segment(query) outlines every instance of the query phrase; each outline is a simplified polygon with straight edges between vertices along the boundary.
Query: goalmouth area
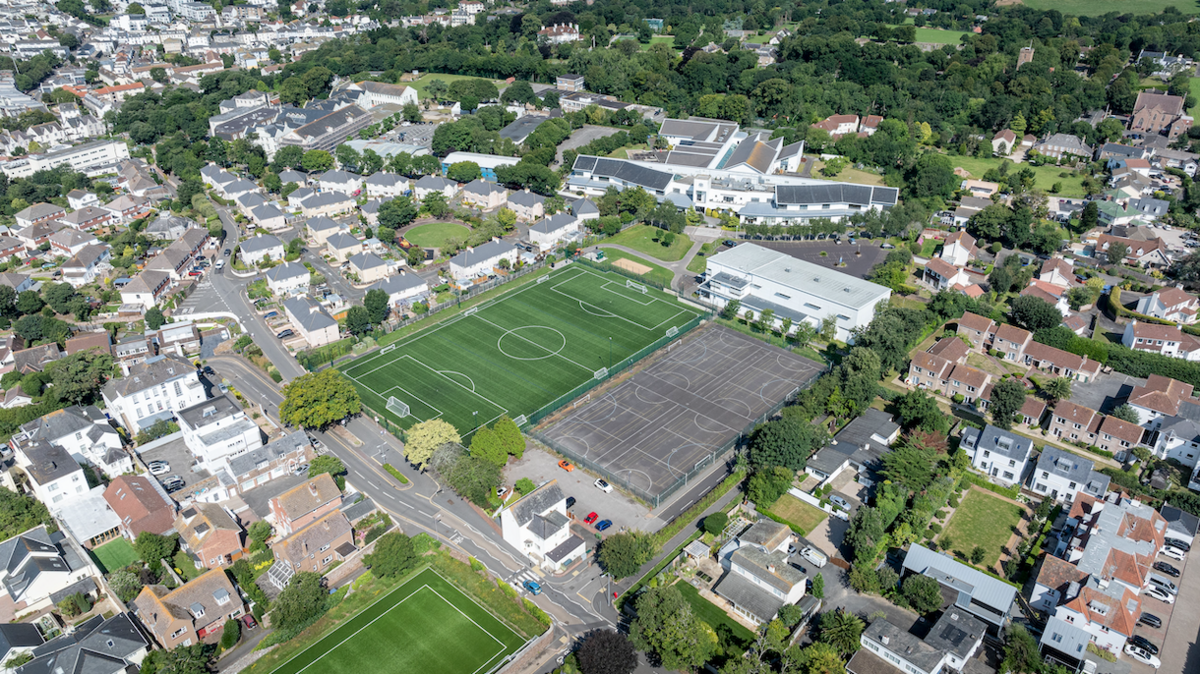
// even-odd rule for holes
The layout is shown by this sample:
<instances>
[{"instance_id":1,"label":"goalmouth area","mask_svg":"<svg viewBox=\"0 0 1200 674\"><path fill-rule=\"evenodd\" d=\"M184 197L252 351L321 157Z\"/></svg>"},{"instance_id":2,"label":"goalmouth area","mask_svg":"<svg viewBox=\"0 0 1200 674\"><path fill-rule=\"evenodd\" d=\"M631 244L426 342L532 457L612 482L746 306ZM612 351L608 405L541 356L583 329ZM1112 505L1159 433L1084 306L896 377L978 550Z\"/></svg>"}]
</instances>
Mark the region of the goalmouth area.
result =
<instances>
[{"instance_id":1,"label":"goalmouth area","mask_svg":"<svg viewBox=\"0 0 1200 674\"><path fill-rule=\"evenodd\" d=\"M453 424L463 437L506 414L518 422L531 421L566 402L667 342L699 325L702 311L664 292L647 287L618 274L601 271L579 264L570 264L520 288L347 365L341 371L354 382L367 408L403 429L436 417Z\"/></svg>"}]
</instances>

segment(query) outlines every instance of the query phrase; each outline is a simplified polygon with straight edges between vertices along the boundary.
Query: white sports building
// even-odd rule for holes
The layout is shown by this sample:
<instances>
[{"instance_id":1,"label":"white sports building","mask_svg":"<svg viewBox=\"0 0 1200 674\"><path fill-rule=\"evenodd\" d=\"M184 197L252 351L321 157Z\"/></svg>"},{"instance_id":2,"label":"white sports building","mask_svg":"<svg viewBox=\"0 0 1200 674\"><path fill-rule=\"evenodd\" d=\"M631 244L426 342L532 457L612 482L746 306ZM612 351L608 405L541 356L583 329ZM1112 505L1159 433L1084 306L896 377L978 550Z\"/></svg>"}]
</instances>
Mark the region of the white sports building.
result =
<instances>
[{"instance_id":1,"label":"white sports building","mask_svg":"<svg viewBox=\"0 0 1200 674\"><path fill-rule=\"evenodd\" d=\"M756 317L768 309L773 310L778 323L789 317L795 325L802 321L818 328L826 317L835 316L837 329L836 339L850 343L852 329L867 326L874 317L877 306L890 298L891 290L886 287L751 243L743 243L708 258L705 279L699 290L702 297L706 297L720 309L733 299L740 302L739 314L751 309Z\"/></svg>"}]
</instances>

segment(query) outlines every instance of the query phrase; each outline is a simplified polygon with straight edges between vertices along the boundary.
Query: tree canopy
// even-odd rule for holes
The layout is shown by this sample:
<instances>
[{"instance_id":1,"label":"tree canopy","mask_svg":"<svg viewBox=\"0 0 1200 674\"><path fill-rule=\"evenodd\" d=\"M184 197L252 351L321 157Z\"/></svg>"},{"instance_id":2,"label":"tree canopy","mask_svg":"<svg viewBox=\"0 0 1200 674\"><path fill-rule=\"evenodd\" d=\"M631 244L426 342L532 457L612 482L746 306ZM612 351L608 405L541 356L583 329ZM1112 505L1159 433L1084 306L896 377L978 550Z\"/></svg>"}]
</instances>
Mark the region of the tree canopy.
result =
<instances>
[{"instance_id":1,"label":"tree canopy","mask_svg":"<svg viewBox=\"0 0 1200 674\"><path fill-rule=\"evenodd\" d=\"M351 382L336 370L327 369L320 372L306 374L294 379L283 387L284 400L279 409L281 420L286 424L303 428L318 429L360 412L362 405L357 391Z\"/></svg>"}]
</instances>

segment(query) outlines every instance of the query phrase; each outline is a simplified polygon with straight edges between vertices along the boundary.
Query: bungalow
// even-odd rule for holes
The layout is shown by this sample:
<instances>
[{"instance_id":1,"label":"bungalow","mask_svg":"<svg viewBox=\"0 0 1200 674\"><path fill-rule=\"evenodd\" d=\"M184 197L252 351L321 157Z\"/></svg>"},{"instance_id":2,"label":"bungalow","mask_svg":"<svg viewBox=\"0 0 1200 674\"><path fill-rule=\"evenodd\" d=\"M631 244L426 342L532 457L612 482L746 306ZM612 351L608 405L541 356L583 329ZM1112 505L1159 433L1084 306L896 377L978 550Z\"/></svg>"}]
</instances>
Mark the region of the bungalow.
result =
<instances>
[{"instance_id":1,"label":"bungalow","mask_svg":"<svg viewBox=\"0 0 1200 674\"><path fill-rule=\"evenodd\" d=\"M879 410L867 409L862 415L854 419L835 435L832 441L809 458L805 467L806 472L817 477L824 483L834 479L844 470L852 467L862 480L868 473L876 470L883 455L899 435L900 427L894 421L891 415Z\"/></svg>"}]
</instances>

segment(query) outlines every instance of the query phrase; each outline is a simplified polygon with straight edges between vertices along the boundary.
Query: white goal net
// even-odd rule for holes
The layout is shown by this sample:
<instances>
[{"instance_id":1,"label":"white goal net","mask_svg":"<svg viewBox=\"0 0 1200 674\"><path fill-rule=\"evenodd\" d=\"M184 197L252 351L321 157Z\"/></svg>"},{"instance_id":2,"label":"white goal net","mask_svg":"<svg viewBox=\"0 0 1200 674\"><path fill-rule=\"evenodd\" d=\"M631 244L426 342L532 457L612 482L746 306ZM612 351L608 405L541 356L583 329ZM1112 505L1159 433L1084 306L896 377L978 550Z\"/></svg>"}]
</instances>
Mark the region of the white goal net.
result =
<instances>
[{"instance_id":1,"label":"white goal net","mask_svg":"<svg viewBox=\"0 0 1200 674\"><path fill-rule=\"evenodd\" d=\"M387 400L386 408L401 418L409 416L410 413L409 406L405 403L392 396Z\"/></svg>"},{"instance_id":2,"label":"white goal net","mask_svg":"<svg viewBox=\"0 0 1200 674\"><path fill-rule=\"evenodd\" d=\"M648 288L641 284L635 282L631 280L627 280L626 285L627 288L630 288L644 294L648 294Z\"/></svg>"}]
</instances>

